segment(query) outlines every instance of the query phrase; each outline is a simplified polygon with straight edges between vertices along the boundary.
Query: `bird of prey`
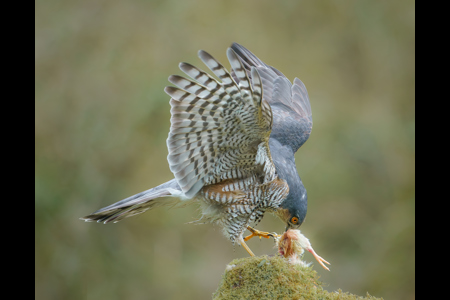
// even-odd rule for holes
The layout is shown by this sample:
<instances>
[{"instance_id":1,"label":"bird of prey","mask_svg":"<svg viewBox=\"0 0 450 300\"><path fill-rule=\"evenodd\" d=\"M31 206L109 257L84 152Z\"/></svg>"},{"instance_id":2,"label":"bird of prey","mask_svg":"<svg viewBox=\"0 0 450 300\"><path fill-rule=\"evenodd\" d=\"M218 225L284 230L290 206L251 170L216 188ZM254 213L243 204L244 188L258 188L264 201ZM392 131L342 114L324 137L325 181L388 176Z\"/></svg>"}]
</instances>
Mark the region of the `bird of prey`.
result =
<instances>
[{"instance_id":1,"label":"bird of prey","mask_svg":"<svg viewBox=\"0 0 450 300\"><path fill-rule=\"evenodd\" d=\"M307 192L297 172L294 155L310 136L312 125L311 107L305 85L296 77L292 83L279 71L263 62L243 46L233 43L226 53L231 66L230 71L208 53L200 49L198 56L217 78L188 63L180 63L179 67L189 78L173 75L168 78L174 86L165 87L165 91L171 98L171 126L167 141L169 166L175 178L158 186L125 199L92 213L82 219L86 221L115 222L159 206L168 206L183 203L199 203L202 214L201 221L222 226L224 235L234 243L238 242L254 257L253 251L244 242L255 236L270 238L273 234L256 230L249 225L256 226L266 212L275 213L286 225L286 229L298 229L304 220L307 212ZM246 228L252 233L248 237L242 237ZM322 264L323 258L315 255L316 259Z\"/></svg>"}]
</instances>

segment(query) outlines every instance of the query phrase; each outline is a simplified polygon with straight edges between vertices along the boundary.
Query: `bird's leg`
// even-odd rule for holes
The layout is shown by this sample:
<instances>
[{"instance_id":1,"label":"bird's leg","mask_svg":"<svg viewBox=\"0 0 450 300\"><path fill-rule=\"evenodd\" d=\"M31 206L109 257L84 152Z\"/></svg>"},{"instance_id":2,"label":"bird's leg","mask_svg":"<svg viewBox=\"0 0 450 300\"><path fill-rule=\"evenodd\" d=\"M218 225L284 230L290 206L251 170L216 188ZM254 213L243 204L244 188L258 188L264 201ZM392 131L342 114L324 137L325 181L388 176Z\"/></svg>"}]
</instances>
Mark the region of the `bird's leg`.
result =
<instances>
[{"instance_id":1,"label":"bird's leg","mask_svg":"<svg viewBox=\"0 0 450 300\"><path fill-rule=\"evenodd\" d=\"M239 240L239 242L250 255L251 256L255 256L254 254L245 242L243 238L241 237L243 236L240 236L238 242Z\"/></svg>"},{"instance_id":2,"label":"bird's leg","mask_svg":"<svg viewBox=\"0 0 450 300\"><path fill-rule=\"evenodd\" d=\"M312 254L322 267L329 271L330 271L329 268L324 265L324 263L330 265L330 263L317 254L312 247L308 248L307 247L307 252L308 251Z\"/></svg>"},{"instance_id":3,"label":"bird's leg","mask_svg":"<svg viewBox=\"0 0 450 300\"><path fill-rule=\"evenodd\" d=\"M243 239L245 241L247 241L251 239L252 237L257 236L267 238L273 237L274 238L280 236L275 233L263 232L255 229L249 226L247 226L247 231L248 229L251 233L251 234Z\"/></svg>"}]
</instances>

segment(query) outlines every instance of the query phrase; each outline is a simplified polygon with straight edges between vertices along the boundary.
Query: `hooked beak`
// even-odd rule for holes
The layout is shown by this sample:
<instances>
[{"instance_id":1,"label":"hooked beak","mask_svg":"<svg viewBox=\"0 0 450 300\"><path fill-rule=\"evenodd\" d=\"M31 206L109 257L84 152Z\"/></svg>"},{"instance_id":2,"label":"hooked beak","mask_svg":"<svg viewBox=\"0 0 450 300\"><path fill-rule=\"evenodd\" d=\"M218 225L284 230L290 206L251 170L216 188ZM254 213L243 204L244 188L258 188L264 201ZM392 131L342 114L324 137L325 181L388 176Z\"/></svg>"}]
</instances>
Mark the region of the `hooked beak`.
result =
<instances>
[{"instance_id":1,"label":"hooked beak","mask_svg":"<svg viewBox=\"0 0 450 300\"><path fill-rule=\"evenodd\" d=\"M288 231L290 229L299 229L299 228L301 224L294 225L288 222L286 225L286 227L285 231Z\"/></svg>"}]
</instances>

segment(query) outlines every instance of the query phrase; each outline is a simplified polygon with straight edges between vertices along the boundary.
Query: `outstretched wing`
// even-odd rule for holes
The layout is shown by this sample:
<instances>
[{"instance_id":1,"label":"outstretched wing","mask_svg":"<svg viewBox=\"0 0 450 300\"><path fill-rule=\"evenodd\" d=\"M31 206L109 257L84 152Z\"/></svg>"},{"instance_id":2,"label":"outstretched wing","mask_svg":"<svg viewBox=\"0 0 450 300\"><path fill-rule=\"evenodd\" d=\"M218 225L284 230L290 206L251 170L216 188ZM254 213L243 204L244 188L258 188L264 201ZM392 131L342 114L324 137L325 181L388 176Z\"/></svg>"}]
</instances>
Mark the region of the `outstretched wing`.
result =
<instances>
[{"instance_id":1,"label":"outstretched wing","mask_svg":"<svg viewBox=\"0 0 450 300\"><path fill-rule=\"evenodd\" d=\"M179 68L193 80L175 75L170 76L168 80L177 87L166 87L165 92L171 96L171 127L167 143L169 152L168 159L170 168L185 195L191 199L203 186L229 179L244 178L257 174L265 182L271 181L275 175L275 168L271 159L268 143L272 125L272 114L270 106L263 98L262 84L260 75L256 68L248 69L251 81L241 61L233 50L229 48L227 53L236 81L231 75L218 61L205 51L200 50L198 54L200 58L205 64L220 80L219 81L200 69L187 63L180 63Z\"/></svg>"},{"instance_id":2,"label":"outstretched wing","mask_svg":"<svg viewBox=\"0 0 450 300\"><path fill-rule=\"evenodd\" d=\"M264 100L268 101L272 109L273 115L273 125L271 138L274 138L283 144L288 145L293 149L294 153L304 144L309 137L312 129L312 114L308 94L305 86L300 79L295 78L293 84L279 71L263 62L247 49L239 44L233 43L231 47L240 58L248 75L250 75L251 69L256 68L261 78L264 94Z\"/></svg>"}]
</instances>

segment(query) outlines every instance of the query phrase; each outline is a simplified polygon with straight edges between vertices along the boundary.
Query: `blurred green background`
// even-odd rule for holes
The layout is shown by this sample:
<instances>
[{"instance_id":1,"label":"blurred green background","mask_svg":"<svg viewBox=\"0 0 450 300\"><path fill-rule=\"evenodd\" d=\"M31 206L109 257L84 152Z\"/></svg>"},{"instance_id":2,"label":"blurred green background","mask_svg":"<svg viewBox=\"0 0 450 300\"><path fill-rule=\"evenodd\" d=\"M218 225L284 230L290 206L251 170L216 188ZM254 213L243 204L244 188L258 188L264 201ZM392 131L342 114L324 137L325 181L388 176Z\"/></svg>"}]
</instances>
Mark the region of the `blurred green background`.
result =
<instances>
[{"instance_id":1,"label":"blurred green background","mask_svg":"<svg viewBox=\"0 0 450 300\"><path fill-rule=\"evenodd\" d=\"M332 263L329 273L313 262L328 291L339 289L361 295L370 294L387 299L415 299L414 207L415 203L415 34L415 6L413 1L377 1L360 0L338 1L263 0L191 1L50 1L36 1L35 62L35 285L36 299L210 299L228 262L247 253L224 238L219 229L210 226L186 224L200 216L196 207L154 210L116 224L84 223L78 218L119 200L162 183L172 178L166 159L167 151L165 142L170 126L169 98L163 91L169 75L182 73L176 67L181 60L203 67L196 54L200 48L208 51L227 66L226 49L232 42L241 43L268 64L276 67L290 79L298 76L307 86L312 106L314 125L310 139L296 154L298 171L308 191L309 205L307 218L301 229L319 254ZM248 244L257 255L275 253L272 241L253 239ZM258 229L281 232L285 226L275 217L267 214ZM303 259L315 261L308 252Z\"/></svg>"}]
</instances>

